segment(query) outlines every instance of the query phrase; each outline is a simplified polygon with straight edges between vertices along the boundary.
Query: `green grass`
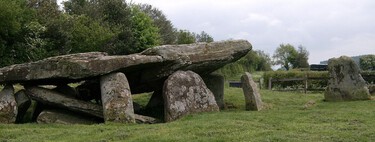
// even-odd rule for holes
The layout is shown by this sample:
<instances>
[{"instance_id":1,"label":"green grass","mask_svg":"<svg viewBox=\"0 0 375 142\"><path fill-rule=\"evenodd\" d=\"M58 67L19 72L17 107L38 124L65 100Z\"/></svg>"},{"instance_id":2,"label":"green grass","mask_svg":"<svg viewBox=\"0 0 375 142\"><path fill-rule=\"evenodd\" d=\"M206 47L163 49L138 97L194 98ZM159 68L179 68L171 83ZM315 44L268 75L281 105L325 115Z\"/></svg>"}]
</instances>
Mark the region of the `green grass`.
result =
<instances>
[{"instance_id":1,"label":"green grass","mask_svg":"<svg viewBox=\"0 0 375 142\"><path fill-rule=\"evenodd\" d=\"M278 92L263 90L261 92L263 101L266 103L266 109L258 112L244 110L244 97L240 88L227 88L225 92L225 102L232 106L226 110L219 112L189 115L179 120L170 123L150 124L119 124L77 125L37 124L0 124L0 141L96 141L100 142L111 141L144 141L148 142L157 141L253 141L360 141L375 141L375 101L333 102L323 102L323 93L312 93L306 94L291 92ZM146 102L149 95L145 94L133 98L143 104Z\"/></svg>"}]
</instances>

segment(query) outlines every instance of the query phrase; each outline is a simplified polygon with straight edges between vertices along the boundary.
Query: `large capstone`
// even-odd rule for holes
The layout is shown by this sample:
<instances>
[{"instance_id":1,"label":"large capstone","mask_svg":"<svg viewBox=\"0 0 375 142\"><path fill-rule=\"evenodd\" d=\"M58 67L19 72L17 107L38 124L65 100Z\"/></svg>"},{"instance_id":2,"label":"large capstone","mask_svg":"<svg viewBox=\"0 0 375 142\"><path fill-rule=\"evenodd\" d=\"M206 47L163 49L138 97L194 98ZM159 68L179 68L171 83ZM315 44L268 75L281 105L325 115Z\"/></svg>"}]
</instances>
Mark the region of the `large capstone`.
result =
<instances>
[{"instance_id":1,"label":"large capstone","mask_svg":"<svg viewBox=\"0 0 375 142\"><path fill-rule=\"evenodd\" d=\"M131 123L135 123L135 119L132 99L130 89L127 78L126 77L123 73L111 73L113 74L106 75L101 77L100 85L101 87L101 93L103 108L104 120L107 122L114 122Z\"/></svg>"},{"instance_id":2,"label":"large capstone","mask_svg":"<svg viewBox=\"0 0 375 142\"><path fill-rule=\"evenodd\" d=\"M219 109L217 105L213 94L206 86L201 77L197 74L191 71L178 71L174 73L165 81L163 91L164 105L165 111L164 109L165 118L164 118L166 122L172 121L182 117L186 115L200 112L204 112L219 111Z\"/></svg>"},{"instance_id":3,"label":"large capstone","mask_svg":"<svg viewBox=\"0 0 375 142\"><path fill-rule=\"evenodd\" d=\"M0 123L15 123L17 114L17 104L14 97L14 89L12 85L6 85L2 91L0 93Z\"/></svg>"},{"instance_id":4,"label":"large capstone","mask_svg":"<svg viewBox=\"0 0 375 142\"><path fill-rule=\"evenodd\" d=\"M57 85L87 80L94 78L99 78L100 76L114 72L121 72L127 75L133 95L134 94L146 92L151 92L157 90L167 77L176 71L181 70L191 70L201 75L208 74L220 68L229 63L236 61L247 54L252 48L251 44L245 40L231 40L208 43L201 43L178 45L166 45L150 48L138 54L115 56L109 56L105 53L98 52L82 53L59 56L47 58L39 61L28 63L12 65L0 69L0 83L19 83L35 85L47 84L51 85L53 84Z\"/></svg>"},{"instance_id":5,"label":"large capstone","mask_svg":"<svg viewBox=\"0 0 375 142\"><path fill-rule=\"evenodd\" d=\"M357 64L349 57L342 56L339 58L333 58L328 61L328 67L330 78L328 82L328 85L324 94L326 101L341 101L362 100L366 100L370 99L370 95L365 81L360 74L360 70Z\"/></svg>"},{"instance_id":6,"label":"large capstone","mask_svg":"<svg viewBox=\"0 0 375 142\"><path fill-rule=\"evenodd\" d=\"M262 103L261 96L258 89L257 85L252 78L251 74L247 72L241 77L241 83L243 91L245 98L245 102L246 110L253 110L258 111L262 109Z\"/></svg>"}]
</instances>

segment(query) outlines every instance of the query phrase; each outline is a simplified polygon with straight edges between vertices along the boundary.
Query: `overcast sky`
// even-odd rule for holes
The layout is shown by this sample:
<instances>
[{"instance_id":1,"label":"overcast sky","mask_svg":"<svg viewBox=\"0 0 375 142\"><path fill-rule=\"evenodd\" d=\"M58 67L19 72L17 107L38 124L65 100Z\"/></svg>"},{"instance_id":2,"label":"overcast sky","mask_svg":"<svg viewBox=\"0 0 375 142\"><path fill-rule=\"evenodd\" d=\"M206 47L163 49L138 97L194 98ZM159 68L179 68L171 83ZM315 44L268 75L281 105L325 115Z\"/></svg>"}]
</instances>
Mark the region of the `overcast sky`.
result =
<instances>
[{"instance_id":1,"label":"overcast sky","mask_svg":"<svg viewBox=\"0 0 375 142\"><path fill-rule=\"evenodd\" d=\"M175 27L179 29L186 29L193 32L205 31L214 37L215 41L230 39L245 39L251 42L254 50L262 50L271 55L273 54L275 49L282 43L289 43L293 45L297 48L300 45L304 46L310 53L309 60L310 64L319 62L334 57L338 57L342 55L353 56L365 54L375 54L375 0L230 0L132 0L133 3L148 3L163 11L170 21L171 20Z\"/></svg>"}]
</instances>

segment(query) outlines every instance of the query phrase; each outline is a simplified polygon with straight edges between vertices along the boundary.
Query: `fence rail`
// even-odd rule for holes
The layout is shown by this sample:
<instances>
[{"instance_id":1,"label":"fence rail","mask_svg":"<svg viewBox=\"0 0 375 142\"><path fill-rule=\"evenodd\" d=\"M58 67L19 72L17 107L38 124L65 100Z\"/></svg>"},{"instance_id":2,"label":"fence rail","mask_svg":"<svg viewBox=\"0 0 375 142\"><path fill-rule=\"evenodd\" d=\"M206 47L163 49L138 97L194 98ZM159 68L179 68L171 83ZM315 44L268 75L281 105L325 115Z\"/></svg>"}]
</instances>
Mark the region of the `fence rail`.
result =
<instances>
[{"instance_id":1,"label":"fence rail","mask_svg":"<svg viewBox=\"0 0 375 142\"><path fill-rule=\"evenodd\" d=\"M326 80L330 78L324 77L311 77L295 78L288 78L278 79L274 79L271 77L270 76L268 83L268 90L272 90L272 82L281 82L296 81L303 81L304 83L304 93L307 93L308 87L308 81L311 80Z\"/></svg>"}]
</instances>

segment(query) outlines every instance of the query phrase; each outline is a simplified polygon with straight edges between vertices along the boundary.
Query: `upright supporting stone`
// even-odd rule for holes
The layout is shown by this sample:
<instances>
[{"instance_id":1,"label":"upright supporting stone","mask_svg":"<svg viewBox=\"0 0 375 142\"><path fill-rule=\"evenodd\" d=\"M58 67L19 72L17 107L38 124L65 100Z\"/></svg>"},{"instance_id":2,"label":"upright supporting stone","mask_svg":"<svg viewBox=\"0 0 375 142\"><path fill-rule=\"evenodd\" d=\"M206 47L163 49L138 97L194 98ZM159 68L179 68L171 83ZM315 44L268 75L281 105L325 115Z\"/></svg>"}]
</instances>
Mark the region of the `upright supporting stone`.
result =
<instances>
[{"instance_id":1,"label":"upright supporting stone","mask_svg":"<svg viewBox=\"0 0 375 142\"><path fill-rule=\"evenodd\" d=\"M242 85L244 96L245 96L246 110L253 110L258 111L262 109L262 103L260 94L256 83L254 82L250 73L246 72L241 78Z\"/></svg>"},{"instance_id":2,"label":"upright supporting stone","mask_svg":"<svg viewBox=\"0 0 375 142\"><path fill-rule=\"evenodd\" d=\"M15 123L16 118L17 114L17 104L14 97L14 89L12 85L6 85L2 91L0 93L0 123L4 123L7 124L11 123Z\"/></svg>"},{"instance_id":3,"label":"upright supporting stone","mask_svg":"<svg viewBox=\"0 0 375 142\"><path fill-rule=\"evenodd\" d=\"M203 77L202 77L206 85L211 91L214 94L215 100L218 106L221 110L225 108L224 97L224 77L222 75L216 74L210 74Z\"/></svg>"},{"instance_id":4,"label":"upright supporting stone","mask_svg":"<svg viewBox=\"0 0 375 142\"><path fill-rule=\"evenodd\" d=\"M135 123L135 118L132 99L129 84L126 77L123 73L113 73L101 77L100 83L101 89L101 93L103 108L103 113L105 122L114 122L131 123Z\"/></svg>"},{"instance_id":5,"label":"upright supporting stone","mask_svg":"<svg viewBox=\"0 0 375 142\"><path fill-rule=\"evenodd\" d=\"M360 70L357 64L349 57L342 56L339 58L335 58L329 59L328 64L328 69L330 77L328 81L328 85L324 95L326 101L340 101L363 100L369 100L371 97L365 81L360 74Z\"/></svg>"},{"instance_id":6,"label":"upright supporting stone","mask_svg":"<svg viewBox=\"0 0 375 142\"><path fill-rule=\"evenodd\" d=\"M164 105L165 111L164 109L165 118L164 118L166 122L172 121L182 117L183 116L190 114L201 112L220 111L216 103L214 96L210 90L206 86L201 77L197 74L191 71L178 71L174 73L165 81L163 89L163 96L165 107Z\"/></svg>"},{"instance_id":7,"label":"upright supporting stone","mask_svg":"<svg viewBox=\"0 0 375 142\"><path fill-rule=\"evenodd\" d=\"M25 90L22 90L18 91L15 95L15 99L17 103L18 112L17 116L16 123L22 123L23 121L24 116L26 113L31 104L31 99L26 95Z\"/></svg>"}]
</instances>

